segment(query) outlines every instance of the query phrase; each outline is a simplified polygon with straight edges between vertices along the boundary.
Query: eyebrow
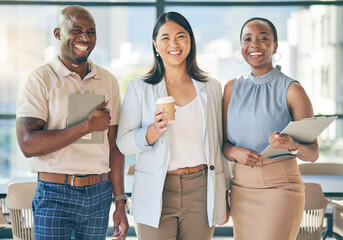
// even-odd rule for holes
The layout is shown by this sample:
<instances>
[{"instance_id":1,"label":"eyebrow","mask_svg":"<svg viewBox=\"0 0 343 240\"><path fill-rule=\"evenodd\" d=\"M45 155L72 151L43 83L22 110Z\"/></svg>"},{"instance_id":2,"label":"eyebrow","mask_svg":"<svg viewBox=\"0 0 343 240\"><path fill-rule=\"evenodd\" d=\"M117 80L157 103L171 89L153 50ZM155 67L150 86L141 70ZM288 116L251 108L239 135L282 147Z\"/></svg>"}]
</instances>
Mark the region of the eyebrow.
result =
<instances>
[{"instance_id":1,"label":"eyebrow","mask_svg":"<svg viewBox=\"0 0 343 240\"><path fill-rule=\"evenodd\" d=\"M266 32L261 32L258 34L264 34L269 36L270 35ZM252 35L252 33L246 33L248 34L244 34L243 37Z\"/></svg>"},{"instance_id":2,"label":"eyebrow","mask_svg":"<svg viewBox=\"0 0 343 240\"><path fill-rule=\"evenodd\" d=\"M161 34L160 37L167 36L171 35L167 33L163 33L165 34ZM186 34L186 32L182 31L179 32L175 35L182 34Z\"/></svg>"},{"instance_id":3,"label":"eyebrow","mask_svg":"<svg viewBox=\"0 0 343 240\"><path fill-rule=\"evenodd\" d=\"M186 32L182 31L181 31L177 33L177 35L180 34L186 34Z\"/></svg>"},{"instance_id":4,"label":"eyebrow","mask_svg":"<svg viewBox=\"0 0 343 240\"><path fill-rule=\"evenodd\" d=\"M260 34L264 34L269 35L267 32L260 32Z\"/></svg>"},{"instance_id":5,"label":"eyebrow","mask_svg":"<svg viewBox=\"0 0 343 240\"><path fill-rule=\"evenodd\" d=\"M73 29L77 28L78 29L82 29L82 27L77 25L72 27L74 28ZM95 32L96 28L93 27L88 30L94 30Z\"/></svg>"}]
</instances>

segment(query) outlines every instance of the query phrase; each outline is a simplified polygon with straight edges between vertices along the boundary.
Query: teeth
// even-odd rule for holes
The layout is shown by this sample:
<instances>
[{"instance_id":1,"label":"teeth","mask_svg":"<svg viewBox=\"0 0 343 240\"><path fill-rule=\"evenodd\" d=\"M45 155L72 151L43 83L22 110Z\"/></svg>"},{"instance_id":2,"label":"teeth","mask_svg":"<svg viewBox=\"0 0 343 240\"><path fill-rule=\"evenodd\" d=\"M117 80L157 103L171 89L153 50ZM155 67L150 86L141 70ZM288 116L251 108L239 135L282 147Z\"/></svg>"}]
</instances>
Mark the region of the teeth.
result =
<instances>
[{"instance_id":1,"label":"teeth","mask_svg":"<svg viewBox=\"0 0 343 240\"><path fill-rule=\"evenodd\" d=\"M81 51L86 51L88 48L88 46L76 45L75 46L76 48Z\"/></svg>"},{"instance_id":2,"label":"teeth","mask_svg":"<svg viewBox=\"0 0 343 240\"><path fill-rule=\"evenodd\" d=\"M182 52L180 51L170 51L169 53L173 55L176 55Z\"/></svg>"},{"instance_id":3,"label":"teeth","mask_svg":"<svg viewBox=\"0 0 343 240\"><path fill-rule=\"evenodd\" d=\"M259 56L263 54L258 52L254 52L249 54L252 56Z\"/></svg>"}]
</instances>

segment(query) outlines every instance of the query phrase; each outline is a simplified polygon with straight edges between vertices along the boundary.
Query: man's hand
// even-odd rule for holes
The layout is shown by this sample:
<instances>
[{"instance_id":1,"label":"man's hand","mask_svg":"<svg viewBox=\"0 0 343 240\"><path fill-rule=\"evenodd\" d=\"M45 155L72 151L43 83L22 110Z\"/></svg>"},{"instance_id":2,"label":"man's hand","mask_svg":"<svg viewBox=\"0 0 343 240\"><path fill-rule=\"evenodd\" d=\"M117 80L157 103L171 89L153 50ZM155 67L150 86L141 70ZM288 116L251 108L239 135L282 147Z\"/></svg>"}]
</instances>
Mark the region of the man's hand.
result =
<instances>
[{"instance_id":1,"label":"man's hand","mask_svg":"<svg viewBox=\"0 0 343 240\"><path fill-rule=\"evenodd\" d=\"M113 221L114 225L113 230L113 235L112 237L117 240L122 240L126 239L127 233L129 229L129 226L125 210L125 207L119 206L118 207L117 203L122 202L124 203L124 200L120 200L116 202L116 209L113 214Z\"/></svg>"},{"instance_id":2,"label":"man's hand","mask_svg":"<svg viewBox=\"0 0 343 240\"><path fill-rule=\"evenodd\" d=\"M90 114L88 118L90 132L97 131L103 131L107 129L108 129L110 122L111 118L110 116L110 112L108 108L106 108L109 102L108 100L106 101L105 101L92 112Z\"/></svg>"}]
</instances>

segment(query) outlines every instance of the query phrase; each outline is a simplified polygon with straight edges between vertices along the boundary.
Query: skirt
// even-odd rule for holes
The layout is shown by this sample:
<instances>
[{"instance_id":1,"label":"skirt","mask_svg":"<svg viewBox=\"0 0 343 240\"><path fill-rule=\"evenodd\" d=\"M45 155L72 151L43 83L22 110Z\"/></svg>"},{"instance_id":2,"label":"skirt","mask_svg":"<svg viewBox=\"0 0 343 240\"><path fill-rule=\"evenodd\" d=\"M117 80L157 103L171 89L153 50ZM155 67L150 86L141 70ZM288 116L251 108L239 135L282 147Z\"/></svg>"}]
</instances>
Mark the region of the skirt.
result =
<instances>
[{"instance_id":1,"label":"skirt","mask_svg":"<svg viewBox=\"0 0 343 240\"><path fill-rule=\"evenodd\" d=\"M262 164L251 167L236 163L234 170L234 176L232 180L230 197L231 209L234 231L234 240L295 240L301 223L305 200L304 189L304 185L298 167L296 159L287 156L286 158L275 160L264 159Z\"/></svg>"}]
</instances>

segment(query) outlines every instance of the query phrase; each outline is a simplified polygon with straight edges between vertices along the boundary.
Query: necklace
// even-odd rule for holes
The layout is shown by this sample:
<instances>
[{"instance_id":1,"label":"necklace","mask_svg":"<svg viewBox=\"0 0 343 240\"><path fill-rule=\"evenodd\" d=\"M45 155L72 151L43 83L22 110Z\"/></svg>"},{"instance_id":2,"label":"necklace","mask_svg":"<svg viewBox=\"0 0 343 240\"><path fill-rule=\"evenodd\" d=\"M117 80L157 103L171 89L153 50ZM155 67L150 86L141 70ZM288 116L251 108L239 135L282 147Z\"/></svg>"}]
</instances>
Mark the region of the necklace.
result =
<instances>
[{"instance_id":1,"label":"necklace","mask_svg":"<svg viewBox=\"0 0 343 240\"><path fill-rule=\"evenodd\" d=\"M179 86L183 84L184 83L188 82L191 78L187 75L187 76L182 79L181 80L179 83L177 83L174 81L165 79L166 83L168 83L172 85Z\"/></svg>"}]
</instances>

